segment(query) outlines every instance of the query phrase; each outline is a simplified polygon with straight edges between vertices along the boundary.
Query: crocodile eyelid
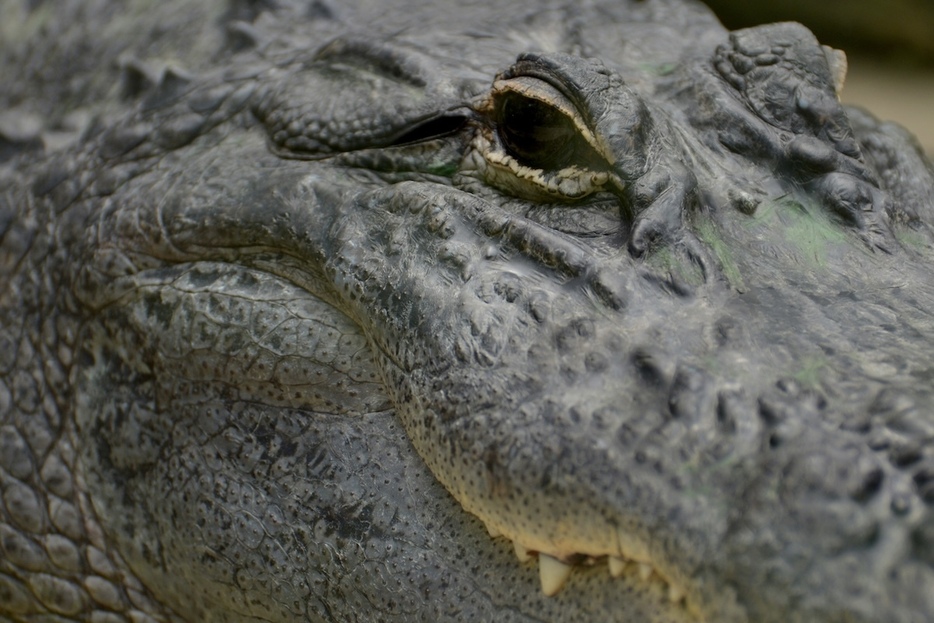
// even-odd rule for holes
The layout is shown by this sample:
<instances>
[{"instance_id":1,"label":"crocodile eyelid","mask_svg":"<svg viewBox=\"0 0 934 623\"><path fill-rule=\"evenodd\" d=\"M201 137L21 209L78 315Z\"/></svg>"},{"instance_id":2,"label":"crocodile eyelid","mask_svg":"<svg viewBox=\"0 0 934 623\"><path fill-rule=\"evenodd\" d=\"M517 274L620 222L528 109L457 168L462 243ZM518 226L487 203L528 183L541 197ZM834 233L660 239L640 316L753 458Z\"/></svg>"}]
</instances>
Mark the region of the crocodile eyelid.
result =
<instances>
[{"instance_id":1,"label":"crocodile eyelid","mask_svg":"<svg viewBox=\"0 0 934 623\"><path fill-rule=\"evenodd\" d=\"M468 121L470 117L464 113L448 112L426 118L413 123L391 142L388 146L399 146L422 142L454 134L463 128Z\"/></svg>"}]
</instances>

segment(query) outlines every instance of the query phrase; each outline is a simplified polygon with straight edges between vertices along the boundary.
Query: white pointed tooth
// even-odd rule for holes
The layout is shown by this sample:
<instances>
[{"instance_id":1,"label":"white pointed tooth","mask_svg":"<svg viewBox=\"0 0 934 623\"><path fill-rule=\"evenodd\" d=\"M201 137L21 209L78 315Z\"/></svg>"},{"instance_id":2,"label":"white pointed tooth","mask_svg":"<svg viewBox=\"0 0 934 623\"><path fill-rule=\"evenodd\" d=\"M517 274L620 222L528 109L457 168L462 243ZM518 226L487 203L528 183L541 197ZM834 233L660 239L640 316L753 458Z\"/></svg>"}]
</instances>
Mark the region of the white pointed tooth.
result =
<instances>
[{"instance_id":1,"label":"white pointed tooth","mask_svg":"<svg viewBox=\"0 0 934 623\"><path fill-rule=\"evenodd\" d=\"M649 563L652 559L650 555L649 549L646 543L620 528L617 532L617 538L620 548L620 552L625 558L639 562Z\"/></svg>"},{"instance_id":2,"label":"white pointed tooth","mask_svg":"<svg viewBox=\"0 0 934 623\"><path fill-rule=\"evenodd\" d=\"M848 66L848 62L845 52L826 46L822 46L833 80L835 92L839 96L844 87Z\"/></svg>"},{"instance_id":3,"label":"white pointed tooth","mask_svg":"<svg viewBox=\"0 0 934 623\"><path fill-rule=\"evenodd\" d=\"M668 590L669 599L673 603L678 603L682 601L686 596L684 589L679 586L675 584L670 584Z\"/></svg>"},{"instance_id":4,"label":"white pointed tooth","mask_svg":"<svg viewBox=\"0 0 934 623\"><path fill-rule=\"evenodd\" d=\"M513 542L515 552L520 563L525 563L529 561L532 557L528 549L527 549L517 541Z\"/></svg>"},{"instance_id":5,"label":"white pointed tooth","mask_svg":"<svg viewBox=\"0 0 934 623\"><path fill-rule=\"evenodd\" d=\"M609 570L612 577L620 577L623 573L626 565L626 561L622 558L613 556L609 556L608 561Z\"/></svg>"},{"instance_id":6,"label":"white pointed tooth","mask_svg":"<svg viewBox=\"0 0 934 623\"><path fill-rule=\"evenodd\" d=\"M558 593L563 587L569 577L572 570L571 565L564 563L553 557L540 553L539 557L540 579L543 593L547 596L552 596Z\"/></svg>"},{"instance_id":7,"label":"white pointed tooth","mask_svg":"<svg viewBox=\"0 0 934 623\"><path fill-rule=\"evenodd\" d=\"M644 563L638 563L638 574L641 580L648 581L651 576L653 572L653 568L650 564Z\"/></svg>"},{"instance_id":8,"label":"white pointed tooth","mask_svg":"<svg viewBox=\"0 0 934 623\"><path fill-rule=\"evenodd\" d=\"M486 524L486 528L491 538L497 538L502 536L502 532L495 527L489 524Z\"/></svg>"}]
</instances>

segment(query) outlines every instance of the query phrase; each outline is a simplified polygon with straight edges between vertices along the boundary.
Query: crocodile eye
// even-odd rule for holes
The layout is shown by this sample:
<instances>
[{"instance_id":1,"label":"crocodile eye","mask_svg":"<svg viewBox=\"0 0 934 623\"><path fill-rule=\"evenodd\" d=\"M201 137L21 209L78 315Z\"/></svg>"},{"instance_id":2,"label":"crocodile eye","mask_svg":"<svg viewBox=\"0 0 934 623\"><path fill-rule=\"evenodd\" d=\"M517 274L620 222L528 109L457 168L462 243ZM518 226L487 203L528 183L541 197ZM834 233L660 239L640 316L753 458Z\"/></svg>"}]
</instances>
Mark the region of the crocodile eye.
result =
<instances>
[{"instance_id":1,"label":"crocodile eye","mask_svg":"<svg viewBox=\"0 0 934 623\"><path fill-rule=\"evenodd\" d=\"M578 132L573 122L562 112L550 104L514 92L505 94L500 99L496 114L498 134L507 152L523 164L536 169L557 169L569 164L577 150Z\"/></svg>"},{"instance_id":2,"label":"crocodile eye","mask_svg":"<svg viewBox=\"0 0 934 623\"><path fill-rule=\"evenodd\" d=\"M495 79L489 96L477 110L487 122L477 136L476 147L483 158L481 166L484 179L490 185L515 196L538 201L562 201L579 199L602 189L608 183L612 174L612 162L603 143L594 133L587 109L582 109L564 89L538 76L522 75L511 76L507 73Z\"/></svg>"}]
</instances>

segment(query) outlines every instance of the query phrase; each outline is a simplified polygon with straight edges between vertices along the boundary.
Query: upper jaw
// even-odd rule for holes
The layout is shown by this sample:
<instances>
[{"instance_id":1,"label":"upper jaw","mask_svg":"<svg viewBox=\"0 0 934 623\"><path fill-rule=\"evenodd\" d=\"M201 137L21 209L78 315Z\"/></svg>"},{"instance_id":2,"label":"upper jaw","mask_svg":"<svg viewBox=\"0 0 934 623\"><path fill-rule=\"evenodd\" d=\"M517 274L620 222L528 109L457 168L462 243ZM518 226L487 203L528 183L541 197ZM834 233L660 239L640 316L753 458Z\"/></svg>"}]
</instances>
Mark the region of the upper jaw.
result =
<instances>
[{"instance_id":1,"label":"upper jaw","mask_svg":"<svg viewBox=\"0 0 934 623\"><path fill-rule=\"evenodd\" d=\"M385 365L403 369L393 398L416 448L442 483L466 509L482 519L492 534L511 538L519 554L539 552L545 592L559 591L568 571L556 562L607 561L608 571L637 579L640 562L669 584L670 595L697 619L715 621L776 621L798 615L804 620L909 620L913 612L931 611L921 588L932 577L924 527L931 515L920 496L919 464L900 467L873 444L874 436L906 420L923 426L925 413L887 399L883 382L865 380L856 355L823 360L811 377L788 367L806 364L816 339L847 344L853 335L827 328L831 311L803 322L812 311L807 282L786 290L759 281L744 263L745 293L737 293L716 279L678 297L661 284L636 276L644 263L625 254L597 257L576 239L543 228L476 197L448 188L432 210L395 212L369 251L357 244L343 269L366 265L369 284L392 275L393 287L408 291L406 318L414 321L387 346ZM424 235L423 218L439 224L441 248L500 245L485 256L460 255L455 267L423 237L418 258L380 253L381 237ZM597 275L626 296L617 308L593 293ZM433 269L407 278L395 261ZM884 578L904 567L920 579L903 582ZM913 496L907 516L895 511L905 490ZM889 588L913 603L901 606L889 598ZM418 192L413 185L396 187L393 192ZM811 278L837 279L827 271Z\"/></svg>"},{"instance_id":2,"label":"upper jaw","mask_svg":"<svg viewBox=\"0 0 934 623\"><path fill-rule=\"evenodd\" d=\"M476 427L484 431L485 444L474 437L475 454L458 454L456 462L481 465L478 488L470 490L463 479L445 483L467 509L481 517L492 534L510 538L521 558L537 551L545 593L559 592L571 571L555 562L607 564L608 574L664 582L670 597L698 621L784 621L796 615L802 620L843 621L909 620L932 608L924 590L934 576L930 560L930 509L914 496L904 509L904 489L912 487L913 472L900 470L866 444L868 432L845 431L831 422L842 414L829 413L821 396L785 380L758 396L730 390L715 391L694 379L687 367L677 368L668 397L673 408L595 409L589 413L569 399L558 407L556 399L502 413L475 414ZM819 415L830 421L790 422L782 416ZM703 417L721 420L715 433L705 429ZM568 396L574 392L565 386L554 393ZM692 413L690 403L703 406Z\"/></svg>"}]
</instances>

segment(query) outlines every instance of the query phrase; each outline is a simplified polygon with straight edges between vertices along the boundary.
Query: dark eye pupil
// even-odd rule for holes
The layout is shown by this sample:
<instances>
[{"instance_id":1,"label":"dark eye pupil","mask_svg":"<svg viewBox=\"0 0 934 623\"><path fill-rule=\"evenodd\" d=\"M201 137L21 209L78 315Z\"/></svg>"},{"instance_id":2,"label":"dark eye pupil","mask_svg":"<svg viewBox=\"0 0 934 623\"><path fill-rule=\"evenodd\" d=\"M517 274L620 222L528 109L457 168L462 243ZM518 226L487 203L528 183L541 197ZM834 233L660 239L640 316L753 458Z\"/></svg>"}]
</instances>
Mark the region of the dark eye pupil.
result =
<instances>
[{"instance_id":1,"label":"dark eye pupil","mask_svg":"<svg viewBox=\"0 0 934 623\"><path fill-rule=\"evenodd\" d=\"M571 142L576 135L576 130L571 121L563 114L553 107L543 102L516 94L508 94L502 98L498 111L498 133L508 153L527 166L542 169L554 169L567 165Z\"/></svg>"}]
</instances>

